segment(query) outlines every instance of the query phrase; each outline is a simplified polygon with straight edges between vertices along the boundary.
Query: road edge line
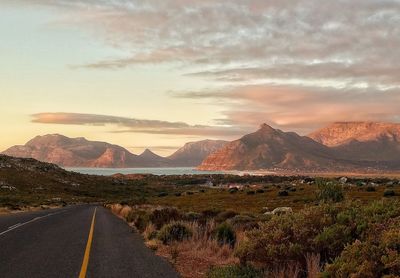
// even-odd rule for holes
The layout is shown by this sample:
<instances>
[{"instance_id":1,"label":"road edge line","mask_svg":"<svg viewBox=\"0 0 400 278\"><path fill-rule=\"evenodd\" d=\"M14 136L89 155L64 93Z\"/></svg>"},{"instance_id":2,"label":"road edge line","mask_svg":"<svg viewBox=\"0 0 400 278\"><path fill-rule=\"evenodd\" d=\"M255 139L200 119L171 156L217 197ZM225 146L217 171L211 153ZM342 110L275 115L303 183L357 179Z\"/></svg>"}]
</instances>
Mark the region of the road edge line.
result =
<instances>
[{"instance_id":1,"label":"road edge line","mask_svg":"<svg viewBox=\"0 0 400 278\"><path fill-rule=\"evenodd\" d=\"M97 206L94 211L91 223L91 225L86 246L86 247L82 264L81 269L79 276L79 278L85 278L89 261L90 253L93 237L94 228L96 212L97 208Z\"/></svg>"}]
</instances>

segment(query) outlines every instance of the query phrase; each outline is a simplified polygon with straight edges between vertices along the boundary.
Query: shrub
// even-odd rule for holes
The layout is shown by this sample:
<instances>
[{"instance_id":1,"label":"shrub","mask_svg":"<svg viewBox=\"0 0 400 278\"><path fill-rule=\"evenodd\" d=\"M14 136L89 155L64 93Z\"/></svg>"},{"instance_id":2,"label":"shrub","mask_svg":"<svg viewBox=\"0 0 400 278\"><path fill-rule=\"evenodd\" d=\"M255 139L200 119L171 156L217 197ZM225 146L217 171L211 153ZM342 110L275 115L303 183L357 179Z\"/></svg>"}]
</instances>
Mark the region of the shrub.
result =
<instances>
[{"instance_id":1,"label":"shrub","mask_svg":"<svg viewBox=\"0 0 400 278\"><path fill-rule=\"evenodd\" d=\"M246 194L249 195L255 195L255 191L251 190L249 191L247 191Z\"/></svg>"},{"instance_id":2,"label":"shrub","mask_svg":"<svg viewBox=\"0 0 400 278\"><path fill-rule=\"evenodd\" d=\"M249 261L259 263L272 268L285 264L289 261L294 262L300 262L305 269L306 262L303 255L314 252L314 238L320 233L327 224L332 222L332 218L325 214L325 208L307 208L298 213L287 214L279 216L273 216L269 221L259 223L259 228L248 231L244 240L241 241L236 250L236 254L242 263Z\"/></svg>"},{"instance_id":3,"label":"shrub","mask_svg":"<svg viewBox=\"0 0 400 278\"><path fill-rule=\"evenodd\" d=\"M172 222L172 223L164 225L160 230L158 233L158 239L161 240L164 244L168 244L175 241L182 241L186 239L188 239L192 236L192 232L189 227L185 224L180 222Z\"/></svg>"},{"instance_id":4,"label":"shrub","mask_svg":"<svg viewBox=\"0 0 400 278\"><path fill-rule=\"evenodd\" d=\"M216 217L221 211L222 210L218 209L213 208L211 209L207 209L203 211L202 212L202 216L207 219Z\"/></svg>"},{"instance_id":5,"label":"shrub","mask_svg":"<svg viewBox=\"0 0 400 278\"><path fill-rule=\"evenodd\" d=\"M192 195L195 194L191 191L188 191L187 190L186 195Z\"/></svg>"},{"instance_id":6,"label":"shrub","mask_svg":"<svg viewBox=\"0 0 400 278\"><path fill-rule=\"evenodd\" d=\"M205 193L207 191L204 189L200 189L201 194L202 193Z\"/></svg>"},{"instance_id":7,"label":"shrub","mask_svg":"<svg viewBox=\"0 0 400 278\"><path fill-rule=\"evenodd\" d=\"M155 224L149 223L146 227L143 233L144 238L148 241L156 238L157 236L157 231L154 225Z\"/></svg>"},{"instance_id":8,"label":"shrub","mask_svg":"<svg viewBox=\"0 0 400 278\"><path fill-rule=\"evenodd\" d=\"M169 196L168 195L168 193L166 192L161 192L156 196L161 197Z\"/></svg>"},{"instance_id":9,"label":"shrub","mask_svg":"<svg viewBox=\"0 0 400 278\"><path fill-rule=\"evenodd\" d=\"M138 211L132 211L129 216L129 217L133 222L135 227L141 232L143 232L150 221L149 216L149 215L146 211L140 210L136 210Z\"/></svg>"},{"instance_id":10,"label":"shrub","mask_svg":"<svg viewBox=\"0 0 400 278\"><path fill-rule=\"evenodd\" d=\"M257 188L256 193L260 194L266 192L262 189L258 189Z\"/></svg>"},{"instance_id":11,"label":"shrub","mask_svg":"<svg viewBox=\"0 0 400 278\"><path fill-rule=\"evenodd\" d=\"M215 238L218 242L221 245L228 244L232 247L235 245L236 241L236 234L232 227L227 223L222 223L215 228L214 233Z\"/></svg>"},{"instance_id":12,"label":"shrub","mask_svg":"<svg viewBox=\"0 0 400 278\"><path fill-rule=\"evenodd\" d=\"M246 215L238 215L228 220L228 223L233 226L236 230L249 230L258 227L257 221L258 220L253 217Z\"/></svg>"},{"instance_id":13,"label":"shrub","mask_svg":"<svg viewBox=\"0 0 400 278\"><path fill-rule=\"evenodd\" d=\"M240 278L259 278L263 277L262 271L258 270L253 267L249 265L245 266L232 265L232 266L213 267L208 271L207 276L209 278L225 278L229 277Z\"/></svg>"},{"instance_id":14,"label":"shrub","mask_svg":"<svg viewBox=\"0 0 400 278\"><path fill-rule=\"evenodd\" d=\"M231 210L226 210L228 211L224 211L220 213L215 217L215 221L218 222L223 222L227 220L228 219L235 217L235 216L239 214L237 213L236 212Z\"/></svg>"},{"instance_id":15,"label":"shrub","mask_svg":"<svg viewBox=\"0 0 400 278\"><path fill-rule=\"evenodd\" d=\"M179 192L178 192L174 194L176 197L180 197L182 194Z\"/></svg>"},{"instance_id":16,"label":"shrub","mask_svg":"<svg viewBox=\"0 0 400 278\"><path fill-rule=\"evenodd\" d=\"M238 192L238 190L235 186L235 188L231 188L227 191L232 194Z\"/></svg>"},{"instance_id":17,"label":"shrub","mask_svg":"<svg viewBox=\"0 0 400 278\"><path fill-rule=\"evenodd\" d=\"M371 186L367 186L369 187L366 187L366 191L369 192L375 192L376 191L375 187Z\"/></svg>"},{"instance_id":18,"label":"shrub","mask_svg":"<svg viewBox=\"0 0 400 278\"><path fill-rule=\"evenodd\" d=\"M168 223L172 221L177 221L182 219L182 215L181 214L177 209L173 208L164 208L162 209L157 209L152 212L149 217L150 221L155 225L157 229L160 229L163 225Z\"/></svg>"},{"instance_id":19,"label":"shrub","mask_svg":"<svg viewBox=\"0 0 400 278\"><path fill-rule=\"evenodd\" d=\"M199 213L193 212L189 212L185 214L184 217L185 220L193 222L194 221L196 221L200 219L202 215Z\"/></svg>"},{"instance_id":20,"label":"shrub","mask_svg":"<svg viewBox=\"0 0 400 278\"><path fill-rule=\"evenodd\" d=\"M317 194L317 198L319 201L328 202L339 202L343 200L344 198L343 190L341 185L333 181L331 181L317 180L318 191Z\"/></svg>"},{"instance_id":21,"label":"shrub","mask_svg":"<svg viewBox=\"0 0 400 278\"><path fill-rule=\"evenodd\" d=\"M394 190L386 189L383 194L384 197L391 197L396 195Z\"/></svg>"},{"instance_id":22,"label":"shrub","mask_svg":"<svg viewBox=\"0 0 400 278\"><path fill-rule=\"evenodd\" d=\"M285 196L289 196L289 195L288 191L284 190L282 190L278 192L278 196L284 197Z\"/></svg>"}]
</instances>

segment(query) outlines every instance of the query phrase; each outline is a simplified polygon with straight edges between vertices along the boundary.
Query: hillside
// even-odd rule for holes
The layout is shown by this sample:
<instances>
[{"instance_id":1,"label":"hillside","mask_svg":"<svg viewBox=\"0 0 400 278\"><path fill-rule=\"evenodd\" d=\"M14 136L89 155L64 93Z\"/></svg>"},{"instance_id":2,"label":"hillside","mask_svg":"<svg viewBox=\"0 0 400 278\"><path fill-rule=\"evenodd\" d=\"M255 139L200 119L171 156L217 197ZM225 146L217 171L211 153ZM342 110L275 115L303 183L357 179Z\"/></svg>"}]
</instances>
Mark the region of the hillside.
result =
<instances>
[{"instance_id":1,"label":"hillside","mask_svg":"<svg viewBox=\"0 0 400 278\"><path fill-rule=\"evenodd\" d=\"M199 167L202 170L251 170L276 168L293 169L326 169L340 166L333 158L335 156L329 148L307 137L303 137L291 132L284 132L273 128L265 124L257 131L244 136L238 140L231 142L221 149L213 153L205 159Z\"/></svg>"}]
</instances>

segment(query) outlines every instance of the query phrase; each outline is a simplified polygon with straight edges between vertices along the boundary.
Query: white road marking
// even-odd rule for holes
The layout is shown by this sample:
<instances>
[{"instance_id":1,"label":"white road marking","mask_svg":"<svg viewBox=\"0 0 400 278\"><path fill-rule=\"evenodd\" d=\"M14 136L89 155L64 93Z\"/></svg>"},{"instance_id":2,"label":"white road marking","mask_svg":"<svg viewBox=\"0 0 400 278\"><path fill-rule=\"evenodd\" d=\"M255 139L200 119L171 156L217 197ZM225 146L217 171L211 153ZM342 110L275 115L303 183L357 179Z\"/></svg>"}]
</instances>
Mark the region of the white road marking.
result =
<instances>
[{"instance_id":1,"label":"white road marking","mask_svg":"<svg viewBox=\"0 0 400 278\"><path fill-rule=\"evenodd\" d=\"M41 219L45 218L49 216L59 214L64 212L66 211L61 211L59 212L51 213L43 216L37 217L34 218L26 222L16 224L12 226L8 227L8 229L2 232L0 232L0 236L5 234L20 227L33 222L38 220Z\"/></svg>"}]
</instances>

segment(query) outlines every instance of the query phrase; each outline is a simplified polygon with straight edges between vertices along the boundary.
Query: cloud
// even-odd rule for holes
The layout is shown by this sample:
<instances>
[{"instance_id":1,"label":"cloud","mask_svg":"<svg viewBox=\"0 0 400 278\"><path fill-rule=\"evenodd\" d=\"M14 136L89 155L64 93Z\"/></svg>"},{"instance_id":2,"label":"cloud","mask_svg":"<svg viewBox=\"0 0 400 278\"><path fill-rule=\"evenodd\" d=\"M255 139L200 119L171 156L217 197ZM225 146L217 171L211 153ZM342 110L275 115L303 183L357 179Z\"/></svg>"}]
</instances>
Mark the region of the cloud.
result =
<instances>
[{"instance_id":1,"label":"cloud","mask_svg":"<svg viewBox=\"0 0 400 278\"><path fill-rule=\"evenodd\" d=\"M400 122L400 90L358 89L344 89L270 85L269 83L260 85L251 85L227 88L214 91L175 93L176 97L192 99L209 99L211 104L217 100L224 102L226 109L222 112L225 117L217 120L220 123L244 128L257 125L262 122L266 122L271 125L286 130L294 130L304 134L334 121L377 121Z\"/></svg>"},{"instance_id":2,"label":"cloud","mask_svg":"<svg viewBox=\"0 0 400 278\"><path fill-rule=\"evenodd\" d=\"M41 113L33 114L32 122L36 123L49 124L76 125L81 125L104 126L109 125L117 127L110 132L115 133L139 133L154 134L177 135L213 136L221 137L242 135L244 131L240 129L227 126L190 125L183 122L173 122L154 120L139 119L104 115L93 114L71 113L58 112L56 113Z\"/></svg>"},{"instance_id":3,"label":"cloud","mask_svg":"<svg viewBox=\"0 0 400 278\"><path fill-rule=\"evenodd\" d=\"M248 130L264 121L285 129L295 129L303 133L332 121L360 120L399 121L400 63L400 0L335 0L322 2L318 0L245 0L241 1L223 0L58 0L4 0L13 5L36 5L53 8L60 15L57 24L73 25L86 30L128 55L103 59L78 66L87 69L117 69L142 65L168 64L172 67L178 65L182 75L188 78L201 78L211 82L216 89L191 92L175 93L175 97L210 100L211 104L224 105L220 118L215 120L218 124L234 126L238 130ZM193 126L182 123L155 122L96 115L92 118L82 120L82 115L75 119L68 118L65 122L82 121L86 124L112 124L121 127L117 132L144 132L158 134L221 134L229 131L223 127Z\"/></svg>"}]
</instances>

